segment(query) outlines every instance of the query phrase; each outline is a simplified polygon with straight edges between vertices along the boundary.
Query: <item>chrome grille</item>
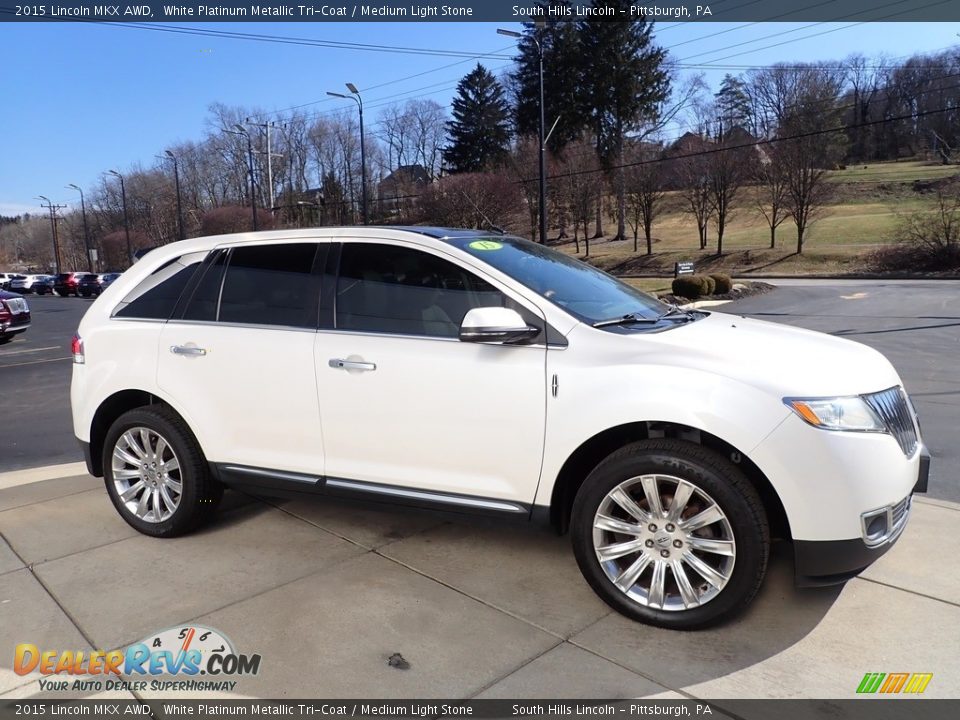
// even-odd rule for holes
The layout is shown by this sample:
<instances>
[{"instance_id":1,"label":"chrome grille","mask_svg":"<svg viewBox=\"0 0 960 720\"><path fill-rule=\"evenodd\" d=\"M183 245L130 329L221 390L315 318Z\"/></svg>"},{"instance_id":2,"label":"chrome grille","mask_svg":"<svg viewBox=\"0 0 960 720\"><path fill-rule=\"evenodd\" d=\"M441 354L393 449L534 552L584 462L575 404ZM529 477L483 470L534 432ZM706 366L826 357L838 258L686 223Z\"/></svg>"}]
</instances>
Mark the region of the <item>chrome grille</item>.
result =
<instances>
[{"instance_id":1,"label":"chrome grille","mask_svg":"<svg viewBox=\"0 0 960 720\"><path fill-rule=\"evenodd\" d=\"M912 410L904 390L897 386L880 392L864 395L863 399L877 415L886 428L895 438L906 456L911 457L916 450L918 443L917 432Z\"/></svg>"},{"instance_id":2,"label":"chrome grille","mask_svg":"<svg viewBox=\"0 0 960 720\"><path fill-rule=\"evenodd\" d=\"M895 533L905 521L910 508L911 497L909 496L892 507L892 525Z\"/></svg>"}]
</instances>

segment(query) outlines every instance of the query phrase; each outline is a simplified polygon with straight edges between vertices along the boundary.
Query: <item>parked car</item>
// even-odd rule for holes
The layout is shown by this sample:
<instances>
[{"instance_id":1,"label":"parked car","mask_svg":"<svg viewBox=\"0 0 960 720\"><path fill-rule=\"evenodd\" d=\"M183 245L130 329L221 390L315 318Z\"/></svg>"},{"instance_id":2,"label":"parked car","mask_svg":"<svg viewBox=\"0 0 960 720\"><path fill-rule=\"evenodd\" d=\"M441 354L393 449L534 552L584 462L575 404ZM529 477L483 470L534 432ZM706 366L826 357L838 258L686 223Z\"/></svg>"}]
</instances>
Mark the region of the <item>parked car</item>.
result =
<instances>
[{"instance_id":1,"label":"parked car","mask_svg":"<svg viewBox=\"0 0 960 720\"><path fill-rule=\"evenodd\" d=\"M98 274L88 273L78 274L78 294L84 297L97 296L101 293L103 288L102 283L102 276Z\"/></svg>"},{"instance_id":2,"label":"parked car","mask_svg":"<svg viewBox=\"0 0 960 720\"><path fill-rule=\"evenodd\" d=\"M101 291L104 290L112 284L115 280L121 276L121 273L113 272L101 274L100 277L100 283Z\"/></svg>"},{"instance_id":3,"label":"parked car","mask_svg":"<svg viewBox=\"0 0 960 720\"><path fill-rule=\"evenodd\" d=\"M9 288L9 284L12 280L16 273L0 273L0 290L6 290Z\"/></svg>"},{"instance_id":4,"label":"parked car","mask_svg":"<svg viewBox=\"0 0 960 720\"><path fill-rule=\"evenodd\" d=\"M29 294L33 292L33 284L39 276L37 275L16 275L10 282L9 290L21 294Z\"/></svg>"},{"instance_id":5,"label":"parked car","mask_svg":"<svg viewBox=\"0 0 960 720\"><path fill-rule=\"evenodd\" d=\"M38 295L51 294L54 292L55 277L51 275L43 275L37 277L32 286L32 291Z\"/></svg>"},{"instance_id":6,"label":"parked car","mask_svg":"<svg viewBox=\"0 0 960 720\"><path fill-rule=\"evenodd\" d=\"M20 295L6 291L0 290L0 344L6 343L13 339L16 335L26 331L30 327L31 317L28 302Z\"/></svg>"},{"instance_id":7,"label":"parked car","mask_svg":"<svg viewBox=\"0 0 960 720\"><path fill-rule=\"evenodd\" d=\"M929 465L912 404L894 367L877 351L846 339L717 312L687 311L660 302L568 255L516 237L422 227L315 229L192 239L156 248L117 279L109 302L92 303L73 338L72 415L91 475L102 476L113 504L126 522L145 535L172 538L209 520L226 485L258 492L345 495L548 522L571 534L574 554L585 579L604 601L625 616L666 628L693 629L716 623L747 607L764 580L772 537L791 540L799 585L839 583L863 570L893 545L909 520L912 493L925 491Z\"/></svg>"},{"instance_id":8,"label":"parked car","mask_svg":"<svg viewBox=\"0 0 960 720\"><path fill-rule=\"evenodd\" d=\"M82 273L72 272L63 272L56 275L54 279L54 290L57 295L64 296L74 295L79 297L79 279Z\"/></svg>"}]
</instances>

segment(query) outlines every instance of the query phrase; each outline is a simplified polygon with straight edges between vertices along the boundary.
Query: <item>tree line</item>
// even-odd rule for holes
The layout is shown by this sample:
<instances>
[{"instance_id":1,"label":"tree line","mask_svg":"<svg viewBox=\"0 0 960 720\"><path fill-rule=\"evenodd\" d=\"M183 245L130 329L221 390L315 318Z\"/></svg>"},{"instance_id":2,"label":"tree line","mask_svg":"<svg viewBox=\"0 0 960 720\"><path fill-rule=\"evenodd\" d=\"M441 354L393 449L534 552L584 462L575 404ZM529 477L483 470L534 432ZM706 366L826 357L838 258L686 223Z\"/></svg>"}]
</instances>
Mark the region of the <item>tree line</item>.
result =
<instances>
[{"instance_id":1,"label":"tree line","mask_svg":"<svg viewBox=\"0 0 960 720\"><path fill-rule=\"evenodd\" d=\"M951 50L895 61L854 55L836 62L778 64L727 75L715 93L657 43L652 22L598 22L552 22L525 25L513 69L499 77L479 63L460 80L450 109L424 97L367 107L378 112L365 131L371 221L481 227L492 224L535 237L539 219L538 184L539 66L543 55L548 189L548 223L551 239L570 239L588 255L590 240L602 236L609 219L612 239L633 241L634 250L652 253L655 226L671 196L695 221L700 249L714 243L719 254L733 214L748 209L766 218L772 248L784 222L794 227L797 252L802 252L807 231L831 197L826 172L845 164L889 160L925 153L943 163L955 163L960 149L960 52ZM257 204L260 229L359 223L362 182L359 121L353 111L311 113L302 108L279 117L261 109L213 104L203 137L158 150L157 163L124 169L127 211L133 248L149 247L176 240L179 230L173 166L163 151L176 158L186 236L249 230L252 204ZM84 188L90 237L100 252L102 270L127 266L123 200L119 179L105 174L95 186ZM53 266L50 218L41 212L0 221L0 263L45 268ZM82 215L72 205L57 221L63 267L86 269ZM249 132L254 153L251 174L246 137L226 131L239 125ZM596 5L628 7L628 0L593 0Z\"/></svg>"}]
</instances>

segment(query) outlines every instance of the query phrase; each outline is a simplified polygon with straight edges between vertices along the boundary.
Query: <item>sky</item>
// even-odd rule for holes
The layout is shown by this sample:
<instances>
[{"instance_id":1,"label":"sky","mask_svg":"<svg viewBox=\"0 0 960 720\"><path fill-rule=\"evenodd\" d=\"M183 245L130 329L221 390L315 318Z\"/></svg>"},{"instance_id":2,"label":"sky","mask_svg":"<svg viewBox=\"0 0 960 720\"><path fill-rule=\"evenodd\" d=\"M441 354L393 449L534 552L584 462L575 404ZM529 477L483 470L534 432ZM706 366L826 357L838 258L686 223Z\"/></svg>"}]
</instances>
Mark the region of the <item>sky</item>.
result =
<instances>
[{"instance_id":1,"label":"sky","mask_svg":"<svg viewBox=\"0 0 960 720\"><path fill-rule=\"evenodd\" d=\"M153 166L164 149L180 141L199 140L208 128L208 108L213 102L278 111L298 105L312 114L353 107L353 103L326 97L326 90L344 91L344 82L352 82L364 93L368 126L376 120L379 105L422 96L448 106L458 80L478 61L474 59L365 51L198 36L142 29L118 24L0 22L0 216L40 211L37 194L69 206L77 202L77 193L64 187L72 182L86 189L96 186L106 170ZM958 45L960 25L947 23L666 23L656 26L656 42L668 48L672 59L693 63L751 66L791 62L841 59L852 53L897 58ZM236 32L503 55L513 51L512 39L495 34L498 25L483 23L244 23L189 23L181 26ZM725 73L741 71L715 68L703 70L714 91ZM481 61L497 74L510 68L508 59L492 58ZM520 30L518 23L499 26Z\"/></svg>"}]
</instances>

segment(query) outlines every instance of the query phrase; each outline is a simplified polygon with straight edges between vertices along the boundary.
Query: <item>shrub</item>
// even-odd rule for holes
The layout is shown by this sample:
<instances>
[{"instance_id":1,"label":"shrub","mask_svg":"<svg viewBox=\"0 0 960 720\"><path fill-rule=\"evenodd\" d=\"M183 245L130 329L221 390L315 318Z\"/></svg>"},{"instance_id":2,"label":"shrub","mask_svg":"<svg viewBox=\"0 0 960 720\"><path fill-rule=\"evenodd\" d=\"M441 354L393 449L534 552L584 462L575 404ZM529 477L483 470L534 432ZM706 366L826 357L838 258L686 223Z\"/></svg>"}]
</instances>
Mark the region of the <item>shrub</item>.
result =
<instances>
[{"instance_id":1,"label":"shrub","mask_svg":"<svg viewBox=\"0 0 960 720\"><path fill-rule=\"evenodd\" d=\"M729 275L722 273L717 273L709 275L715 281L715 294L725 294L730 292L732 288L732 281Z\"/></svg>"},{"instance_id":2,"label":"shrub","mask_svg":"<svg viewBox=\"0 0 960 720\"><path fill-rule=\"evenodd\" d=\"M692 300L699 298L702 294L703 287L701 276L695 275L683 275L674 279L672 283L672 291L674 295Z\"/></svg>"},{"instance_id":3,"label":"shrub","mask_svg":"<svg viewBox=\"0 0 960 720\"><path fill-rule=\"evenodd\" d=\"M716 283L712 276L703 275L705 276L700 276L701 288L701 294L704 295L709 296L714 294L716 290Z\"/></svg>"}]
</instances>

